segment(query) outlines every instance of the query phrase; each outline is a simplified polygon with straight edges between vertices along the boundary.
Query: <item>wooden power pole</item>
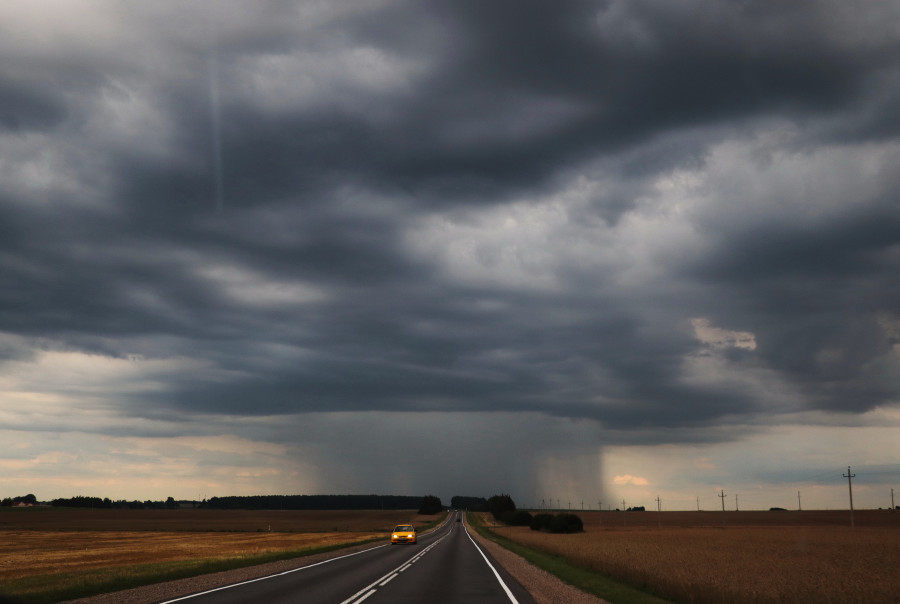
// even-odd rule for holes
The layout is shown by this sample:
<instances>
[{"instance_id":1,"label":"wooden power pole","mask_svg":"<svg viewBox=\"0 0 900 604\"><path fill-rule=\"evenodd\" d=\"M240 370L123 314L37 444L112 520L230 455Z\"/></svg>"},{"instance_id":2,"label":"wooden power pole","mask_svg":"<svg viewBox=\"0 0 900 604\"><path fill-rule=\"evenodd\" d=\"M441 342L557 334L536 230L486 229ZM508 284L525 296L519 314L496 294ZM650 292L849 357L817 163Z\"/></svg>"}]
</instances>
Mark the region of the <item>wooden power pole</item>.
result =
<instances>
[{"instance_id":1,"label":"wooden power pole","mask_svg":"<svg viewBox=\"0 0 900 604\"><path fill-rule=\"evenodd\" d=\"M852 479L856 475L851 473L850 465L848 467L847 474L842 476L848 479L849 498L850 504L850 513L851 527L854 527L853 507L852 488Z\"/></svg>"}]
</instances>

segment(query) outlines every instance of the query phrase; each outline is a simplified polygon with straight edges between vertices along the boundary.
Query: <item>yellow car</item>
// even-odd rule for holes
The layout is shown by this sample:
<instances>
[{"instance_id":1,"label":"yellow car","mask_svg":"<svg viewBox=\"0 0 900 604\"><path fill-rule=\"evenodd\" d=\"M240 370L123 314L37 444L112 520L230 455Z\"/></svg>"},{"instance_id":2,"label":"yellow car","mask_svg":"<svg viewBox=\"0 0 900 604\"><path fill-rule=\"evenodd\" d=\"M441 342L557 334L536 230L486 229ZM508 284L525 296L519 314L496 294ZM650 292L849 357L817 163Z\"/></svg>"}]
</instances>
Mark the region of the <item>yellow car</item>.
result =
<instances>
[{"instance_id":1,"label":"yellow car","mask_svg":"<svg viewBox=\"0 0 900 604\"><path fill-rule=\"evenodd\" d=\"M391 544L400 543L410 543L414 544L417 543L417 538L415 528L411 525L397 525L394 529L391 535Z\"/></svg>"}]
</instances>

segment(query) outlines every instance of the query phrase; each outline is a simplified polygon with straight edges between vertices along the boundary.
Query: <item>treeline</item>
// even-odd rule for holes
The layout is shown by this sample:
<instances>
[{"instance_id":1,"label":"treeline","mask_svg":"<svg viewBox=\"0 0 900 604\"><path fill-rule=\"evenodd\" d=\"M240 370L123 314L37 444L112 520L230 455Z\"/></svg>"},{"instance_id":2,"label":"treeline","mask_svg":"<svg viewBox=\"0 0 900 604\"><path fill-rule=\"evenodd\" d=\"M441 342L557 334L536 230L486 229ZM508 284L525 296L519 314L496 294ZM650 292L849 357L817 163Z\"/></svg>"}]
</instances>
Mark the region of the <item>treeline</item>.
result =
<instances>
[{"instance_id":1,"label":"treeline","mask_svg":"<svg viewBox=\"0 0 900 604\"><path fill-rule=\"evenodd\" d=\"M418 510L420 514L437 514L443 510L442 500L432 495L420 496L374 495L282 495L213 497L204 501L176 500L170 496L164 501L141 501L113 500L106 498L79 495L69 498L57 498L48 503L55 507L106 509L164 509L197 508L224 510L383 510ZM3 498L0 505L8 507L19 505L40 505L35 495Z\"/></svg>"},{"instance_id":2,"label":"treeline","mask_svg":"<svg viewBox=\"0 0 900 604\"><path fill-rule=\"evenodd\" d=\"M269 495L267 496L235 496L213 497L201 503L200 507L212 509L283 510L373 510L377 509L396 510L420 509L424 498L413 496L379 495ZM429 500L432 506L434 501Z\"/></svg>"},{"instance_id":3,"label":"treeline","mask_svg":"<svg viewBox=\"0 0 900 604\"><path fill-rule=\"evenodd\" d=\"M487 500L482 497L458 496L451 497L451 508L474 511L485 511L486 509Z\"/></svg>"},{"instance_id":4,"label":"treeline","mask_svg":"<svg viewBox=\"0 0 900 604\"><path fill-rule=\"evenodd\" d=\"M196 502L176 502L171 496L165 501L133 501L119 500L113 501L108 498L92 497L79 495L71 498L61 498L50 501L49 506L58 507L109 509L156 509L177 508L186 505L191 506ZM24 496L10 497L5 498L0 501L0 507L11 507L21 505L32 506L48 504L39 502L34 494L29 494Z\"/></svg>"},{"instance_id":5,"label":"treeline","mask_svg":"<svg viewBox=\"0 0 900 604\"><path fill-rule=\"evenodd\" d=\"M504 494L491 496L486 502L485 506L495 519L511 526L529 526L531 530L555 533L575 533L583 531L583 523L580 517L574 514L562 513L554 515L542 513L533 516L528 511L518 510L511 496Z\"/></svg>"},{"instance_id":6,"label":"treeline","mask_svg":"<svg viewBox=\"0 0 900 604\"><path fill-rule=\"evenodd\" d=\"M196 502L177 502L171 496L165 501L133 501L119 500L113 501L108 498L104 498L84 496L76 496L71 498L65 498L55 499L50 502L50 506L57 507L86 508L101 509L175 509L182 507L182 503L192 506Z\"/></svg>"},{"instance_id":7,"label":"treeline","mask_svg":"<svg viewBox=\"0 0 900 604\"><path fill-rule=\"evenodd\" d=\"M11 498L7 497L0 501L0 507L10 507L21 504L28 505L35 505L38 503L35 494L29 494L24 496L19 496Z\"/></svg>"}]
</instances>

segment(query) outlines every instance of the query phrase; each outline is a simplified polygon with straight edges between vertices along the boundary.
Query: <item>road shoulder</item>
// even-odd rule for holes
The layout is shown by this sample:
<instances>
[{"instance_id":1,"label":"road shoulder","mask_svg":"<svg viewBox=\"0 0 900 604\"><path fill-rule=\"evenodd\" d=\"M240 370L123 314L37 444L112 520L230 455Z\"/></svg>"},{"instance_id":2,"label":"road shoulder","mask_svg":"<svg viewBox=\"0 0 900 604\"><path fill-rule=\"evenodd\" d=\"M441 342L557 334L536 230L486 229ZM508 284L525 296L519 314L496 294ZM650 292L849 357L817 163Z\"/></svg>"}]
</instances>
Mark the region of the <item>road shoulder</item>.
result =
<instances>
[{"instance_id":1,"label":"road shoulder","mask_svg":"<svg viewBox=\"0 0 900 604\"><path fill-rule=\"evenodd\" d=\"M520 556L481 536L474 529L470 529L469 533L494 559L528 591L538 604L609 604L609 602L590 594L584 592L564 582L555 576L533 565Z\"/></svg>"},{"instance_id":2,"label":"road shoulder","mask_svg":"<svg viewBox=\"0 0 900 604\"><path fill-rule=\"evenodd\" d=\"M149 604L172 599L200 592L288 571L338 557L377 547L377 544L369 543L323 553L214 573L139 587L126 590L67 601L59 604Z\"/></svg>"}]
</instances>

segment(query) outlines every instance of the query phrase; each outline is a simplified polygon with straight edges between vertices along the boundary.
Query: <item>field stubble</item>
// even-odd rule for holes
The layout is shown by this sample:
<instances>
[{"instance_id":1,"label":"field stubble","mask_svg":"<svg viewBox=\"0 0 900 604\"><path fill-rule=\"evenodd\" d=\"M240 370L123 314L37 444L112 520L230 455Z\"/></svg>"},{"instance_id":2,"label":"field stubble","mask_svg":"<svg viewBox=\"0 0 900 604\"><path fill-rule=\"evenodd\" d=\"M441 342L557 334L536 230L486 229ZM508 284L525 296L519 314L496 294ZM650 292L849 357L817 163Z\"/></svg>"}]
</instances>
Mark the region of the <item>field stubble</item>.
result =
<instances>
[{"instance_id":1,"label":"field stubble","mask_svg":"<svg viewBox=\"0 0 900 604\"><path fill-rule=\"evenodd\" d=\"M82 577L95 576L97 581L107 580L110 575L126 576L143 572L146 565L182 564L193 566L204 560L248 559L276 552L299 552L386 538L396 523L411 521L421 527L435 517L421 517L408 511L300 511L135 510L83 510L58 509L8 510L0 511L0 591L9 591L17 585L64 584ZM24 587L20 595L28 595L32 587Z\"/></svg>"},{"instance_id":2,"label":"field stubble","mask_svg":"<svg viewBox=\"0 0 900 604\"><path fill-rule=\"evenodd\" d=\"M855 528L835 524L828 514L795 516L799 524L789 525L790 518L765 516L766 512L742 517L740 526L733 517L732 524L715 526L714 517L673 513L667 517L649 513L580 513L585 525L584 534L556 535L532 531L524 527L505 527L497 529L498 534L533 548L564 557L572 563L649 590L661 596L684 602L717 603L847 602L900 603L900 514L880 512L883 522L873 521Z\"/></svg>"}]
</instances>

